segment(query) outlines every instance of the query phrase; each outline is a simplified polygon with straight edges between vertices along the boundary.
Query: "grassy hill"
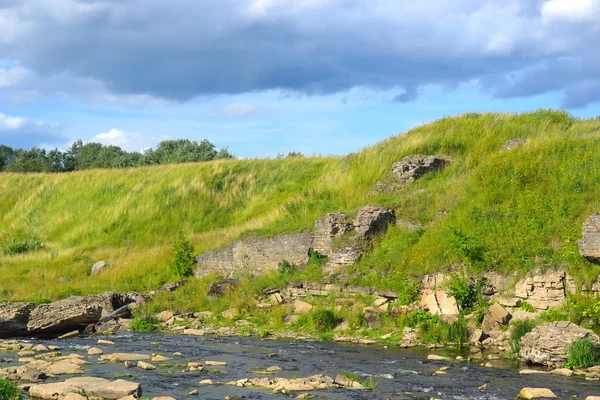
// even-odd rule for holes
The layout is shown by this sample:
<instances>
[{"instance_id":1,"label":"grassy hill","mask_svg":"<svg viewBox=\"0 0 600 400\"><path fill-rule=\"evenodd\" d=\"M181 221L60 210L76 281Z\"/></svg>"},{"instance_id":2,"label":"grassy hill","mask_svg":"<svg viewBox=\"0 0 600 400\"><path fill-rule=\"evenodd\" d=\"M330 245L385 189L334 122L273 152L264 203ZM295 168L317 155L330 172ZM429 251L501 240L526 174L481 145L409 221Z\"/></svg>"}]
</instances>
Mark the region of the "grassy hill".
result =
<instances>
[{"instance_id":1,"label":"grassy hill","mask_svg":"<svg viewBox=\"0 0 600 400\"><path fill-rule=\"evenodd\" d=\"M354 267L362 283L393 289L397 283L393 276L418 275L464 262L473 273L484 270L520 272L540 266L567 265L580 280L600 274L600 268L585 261L579 254L576 243L580 236L582 223L591 212L600 211L600 120L578 120L559 110L519 114L472 114L441 119L384 141L345 158L300 158L269 160L232 160L120 170L98 170L60 174L0 174L0 244L37 237L44 243L41 250L21 255L0 255L0 300L53 300L71 295L116 290L150 290L172 279L168 266L172 245L181 230L192 240L198 253L225 245L242 236L265 236L311 229L316 218L327 212L345 211L351 215L364 205L386 205L396 207L399 218L418 223L424 229L410 230L396 225L374 245L374 249ZM370 192L377 181L389 178L391 164L410 154L437 154L453 160L443 171L429 175L396 192L375 195ZM91 264L99 260L116 261L109 273L89 277ZM506 139L525 138L529 142L511 151L500 151Z\"/></svg>"}]
</instances>

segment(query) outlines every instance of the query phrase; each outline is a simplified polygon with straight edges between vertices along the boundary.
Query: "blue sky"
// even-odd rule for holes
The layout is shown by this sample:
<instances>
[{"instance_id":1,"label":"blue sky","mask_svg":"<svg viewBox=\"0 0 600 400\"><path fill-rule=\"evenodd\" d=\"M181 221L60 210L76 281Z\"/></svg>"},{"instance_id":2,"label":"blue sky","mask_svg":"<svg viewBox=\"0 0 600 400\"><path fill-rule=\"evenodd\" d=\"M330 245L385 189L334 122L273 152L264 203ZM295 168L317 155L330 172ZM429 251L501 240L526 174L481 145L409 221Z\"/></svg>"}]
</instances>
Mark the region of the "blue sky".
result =
<instances>
[{"instance_id":1,"label":"blue sky","mask_svg":"<svg viewBox=\"0 0 600 400\"><path fill-rule=\"evenodd\" d=\"M427 2L392 0L187 0L0 0L0 144L28 148L33 146L65 148L75 139L113 144L135 151L154 146L166 138L210 139L217 147L227 146L237 157L267 157L293 150L309 154L345 154L439 117L474 111L526 111L541 108L565 108L577 117L600 116L600 0L431 0Z\"/></svg>"}]
</instances>

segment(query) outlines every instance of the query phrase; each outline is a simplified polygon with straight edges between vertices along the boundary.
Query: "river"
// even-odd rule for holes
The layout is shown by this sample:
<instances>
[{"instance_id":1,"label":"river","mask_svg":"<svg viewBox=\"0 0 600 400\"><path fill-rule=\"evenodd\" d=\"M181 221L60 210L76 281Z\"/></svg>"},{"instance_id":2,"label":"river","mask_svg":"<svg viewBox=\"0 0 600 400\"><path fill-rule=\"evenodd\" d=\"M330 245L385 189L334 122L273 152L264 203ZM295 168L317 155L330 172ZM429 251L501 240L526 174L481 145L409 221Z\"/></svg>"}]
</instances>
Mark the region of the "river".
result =
<instances>
[{"instance_id":1,"label":"river","mask_svg":"<svg viewBox=\"0 0 600 400\"><path fill-rule=\"evenodd\" d=\"M427 351L423 349L400 349L396 347L345 345L324 342L304 341L266 340L250 338L198 337L123 332L106 338L114 341L115 345L97 346L98 336L89 337L83 336L63 341L30 341L35 344L58 345L64 354L73 353L86 354L89 347L101 347L105 353L118 352L156 354L174 358L163 365L156 363L158 370L146 371L135 368L126 369L122 363L88 364L85 375L114 379L119 378L142 383L143 397L171 396L177 399L194 398L187 393L194 389L198 389L200 399L223 399L227 396L250 399L264 399L283 398L282 394L274 395L269 391L220 385L198 385L199 380L210 379L216 382L224 382L246 378L264 377L252 372L276 365L283 370L273 375L291 378L322 374L333 376L353 371L362 379L375 378L375 390L366 392L344 389L311 392L319 399L514 399L523 387L548 387L560 398L570 398L574 396L581 399L591 395L600 396L600 383L586 381L582 378L544 375L520 375L517 363L505 360L492 361L496 367L491 368L465 362L436 362L427 360ZM212 367L206 372L183 372L188 362L202 362L206 360L226 361L226 367ZM445 375L432 376L433 372L445 365L450 366ZM487 391L476 390L485 383L489 386ZM172 357L173 352L181 352L184 357ZM456 350L447 350L448 355L457 356Z\"/></svg>"}]
</instances>

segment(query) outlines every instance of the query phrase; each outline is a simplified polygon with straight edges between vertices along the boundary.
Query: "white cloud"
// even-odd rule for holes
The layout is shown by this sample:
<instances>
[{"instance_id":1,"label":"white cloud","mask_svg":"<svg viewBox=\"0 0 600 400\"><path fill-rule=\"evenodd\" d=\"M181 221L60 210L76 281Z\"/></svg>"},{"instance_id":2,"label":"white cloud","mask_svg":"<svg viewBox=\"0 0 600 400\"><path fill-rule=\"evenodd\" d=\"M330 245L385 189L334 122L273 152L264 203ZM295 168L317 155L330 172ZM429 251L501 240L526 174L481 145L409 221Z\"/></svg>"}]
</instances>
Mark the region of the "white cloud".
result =
<instances>
[{"instance_id":1,"label":"white cloud","mask_svg":"<svg viewBox=\"0 0 600 400\"><path fill-rule=\"evenodd\" d=\"M17 130L25 126L27 122L24 118L9 116L0 112L0 130Z\"/></svg>"},{"instance_id":2,"label":"white cloud","mask_svg":"<svg viewBox=\"0 0 600 400\"><path fill-rule=\"evenodd\" d=\"M588 22L596 22L600 16L600 0L549 0L542 5L541 9L541 13L544 23L561 22L575 23Z\"/></svg>"},{"instance_id":3,"label":"white cloud","mask_svg":"<svg viewBox=\"0 0 600 400\"><path fill-rule=\"evenodd\" d=\"M20 84L29 76L30 72L24 68L17 67L9 69L0 69L0 88L10 87L13 86L17 86Z\"/></svg>"},{"instance_id":4,"label":"white cloud","mask_svg":"<svg viewBox=\"0 0 600 400\"><path fill-rule=\"evenodd\" d=\"M96 135L91 141L107 145L114 145L128 151L140 151L154 147L162 140L169 138L165 136L160 138L154 137L147 137L140 133L130 132L113 128L107 132Z\"/></svg>"}]
</instances>

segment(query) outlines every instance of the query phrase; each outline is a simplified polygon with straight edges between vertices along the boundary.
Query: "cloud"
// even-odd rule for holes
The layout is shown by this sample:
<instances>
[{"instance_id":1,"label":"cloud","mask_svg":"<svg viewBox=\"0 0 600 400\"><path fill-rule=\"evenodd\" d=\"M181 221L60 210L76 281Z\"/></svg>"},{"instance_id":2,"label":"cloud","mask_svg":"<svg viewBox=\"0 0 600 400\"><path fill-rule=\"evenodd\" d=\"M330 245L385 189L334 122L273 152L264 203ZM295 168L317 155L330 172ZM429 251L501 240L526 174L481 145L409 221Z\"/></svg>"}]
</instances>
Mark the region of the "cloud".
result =
<instances>
[{"instance_id":1,"label":"cloud","mask_svg":"<svg viewBox=\"0 0 600 400\"><path fill-rule=\"evenodd\" d=\"M50 144L55 145L66 140L60 131L60 126L50 123L41 121L37 122L32 122L22 117L10 116L0 112L0 144L6 145L15 148L24 148L28 149L35 146L38 147L45 144Z\"/></svg>"},{"instance_id":2,"label":"cloud","mask_svg":"<svg viewBox=\"0 0 600 400\"><path fill-rule=\"evenodd\" d=\"M160 138L154 137L148 137L139 133L129 132L113 128L107 132L98 134L92 138L91 142L95 142L107 145L114 145L128 151L140 151L154 147L162 140L168 139L168 137L164 136Z\"/></svg>"},{"instance_id":3,"label":"cloud","mask_svg":"<svg viewBox=\"0 0 600 400\"><path fill-rule=\"evenodd\" d=\"M19 81L0 72L0 82L12 82L11 87L44 94L59 93L101 102L126 98L136 104L163 100L180 102L199 97L278 90L309 95L328 95L362 87L374 90L397 90L397 101L415 100L423 87L434 85L451 89L474 79L486 82L485 88L498 97L534 95L538 92L558 91L564 95L564 104L576 104L582 83L598 81L598 69L581 74L569 70L568 75L542 80L528 72L537 69L560 70L565 58L583 68L599 53L597 20L600 15L600 0L433 0L426 2L388 0L177 0L177 6L161 0L131 0L124 2L109 0L33 0L22 2L4 0L0 7L0 53L30 74ZM519 75L520 89L515 89L510 81ZM585 96L586 102L595 101L593 96Z\"/></svg>"},{"instance_id":4,"label":"cloud","mask_svg":"<svg viewBox=\"0 0 600 400\"><path fill-rule=\"evenodd\" d=\"M246 117L256 112L257 110L255 106L249 104L239 103L233 103L220 108L220 109L214 111L209 114L212 117L219 117L221 116L233 118L241 118Z\"/></svg>"}]
</instances>

